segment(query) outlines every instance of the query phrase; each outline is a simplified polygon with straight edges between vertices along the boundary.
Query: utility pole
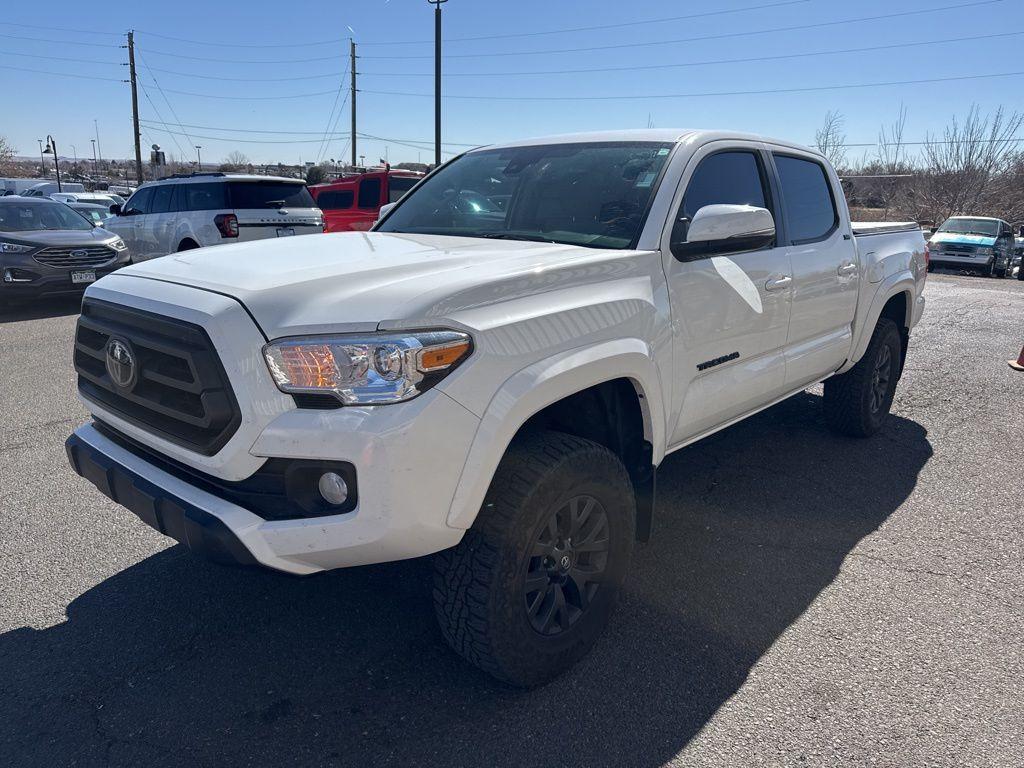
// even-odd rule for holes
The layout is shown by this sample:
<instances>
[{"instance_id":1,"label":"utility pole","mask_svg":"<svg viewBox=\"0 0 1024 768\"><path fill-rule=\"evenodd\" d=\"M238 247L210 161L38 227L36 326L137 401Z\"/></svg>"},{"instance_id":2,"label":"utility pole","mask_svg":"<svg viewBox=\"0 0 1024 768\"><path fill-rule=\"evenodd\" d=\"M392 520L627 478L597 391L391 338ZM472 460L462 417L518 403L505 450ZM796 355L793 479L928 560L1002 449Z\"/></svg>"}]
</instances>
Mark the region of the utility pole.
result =
<instances>
[{"instance_id":1,"label":"utility pole","mask_svg":"<svg viewBox=\"0 0 1024 768\"><path fill-rule=\"evenodd\" d=\"M137 179L137 184L141 185L144 180L141 153L137 85L134 49L134 32L130 30L127 34L127 45L129 57L130 79L132 98L132 103L134 135L135 160Z\"/></svg>"},{"instance_id":2,"label":"utility pole","mask_svg":"<svg viewBox=\"0 0 1024 768\"><path fill-rule=\"evenodd\" d=\"M427 0L435 6L435 137L435 167L441 165L441 47L442 31L441 4L448 0Z\"/></svg>"},{"instance_id":3,"label":"utility pole","mask_svg":"<svg viewBox=\"0 0 1024 768\"><path fill-rule=\"evenodd\" d=\"M100 141L98 129L98 120L94 118L94 124L96 143L96 147L98 151L99 160L102 160L102 153L100 145Z\"/></svg>"},{"instance_id":4,"label":"utility pole","mask_svg":"<svg viewBox=\"0 0 1024 768\"><path fill-rule=\"evenodd\" d=\"M98 173L97 148L95 139L91 139L92 145L94 164L94 173Z\"/></svg>"},{"instance_id":5,"label":"utility pole","mask_svg":"<svg viewBox=\"0 0 1024 768\"><path fill-rule=\"evenodd\" d=\"M356 45L353 39L350 38L350 51L351 91L350 95L351 105L351 157L353 169L355 168L357 155L357 138L356 134L357 128L357 116L356 101L357 97L356 78Z\"/></svg>"}]
</instances>

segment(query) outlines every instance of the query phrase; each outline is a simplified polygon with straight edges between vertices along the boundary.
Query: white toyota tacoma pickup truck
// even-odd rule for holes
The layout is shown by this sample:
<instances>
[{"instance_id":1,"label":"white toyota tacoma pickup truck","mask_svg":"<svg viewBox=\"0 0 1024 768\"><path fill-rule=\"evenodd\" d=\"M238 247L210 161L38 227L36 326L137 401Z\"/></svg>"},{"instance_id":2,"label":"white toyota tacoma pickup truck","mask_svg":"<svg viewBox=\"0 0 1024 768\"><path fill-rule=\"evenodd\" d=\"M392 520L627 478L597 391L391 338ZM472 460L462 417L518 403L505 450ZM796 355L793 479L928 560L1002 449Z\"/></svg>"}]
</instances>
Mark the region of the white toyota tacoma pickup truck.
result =
<instances>
[{"instance_id":1,"label":"white toyota tacoma pickup truck","mask_svg":"<svg viewBox=\"0 0 1024 768\"><path fill-rule=\"evenodd\" d=\"M634 543L651 535L656 469L666 455L824 380L824 422L841 433L868 437L884 425L903 367L910 332L922 314L927 267L924 238L916 224L851 225L839 179L821 155L791 143L729 132L646 130L564 136L475 149L440 167L385 212L373 230L193 250L125 268L88 287L77 328L74 355L80 397L94 418L66 441L73 469L158 531L211 558L301 574L434 554L436 612L444 635L458 653L500 679L524 686L542 684L582 657L607 623L630 563Z\"/></svg>"}]
</instances>

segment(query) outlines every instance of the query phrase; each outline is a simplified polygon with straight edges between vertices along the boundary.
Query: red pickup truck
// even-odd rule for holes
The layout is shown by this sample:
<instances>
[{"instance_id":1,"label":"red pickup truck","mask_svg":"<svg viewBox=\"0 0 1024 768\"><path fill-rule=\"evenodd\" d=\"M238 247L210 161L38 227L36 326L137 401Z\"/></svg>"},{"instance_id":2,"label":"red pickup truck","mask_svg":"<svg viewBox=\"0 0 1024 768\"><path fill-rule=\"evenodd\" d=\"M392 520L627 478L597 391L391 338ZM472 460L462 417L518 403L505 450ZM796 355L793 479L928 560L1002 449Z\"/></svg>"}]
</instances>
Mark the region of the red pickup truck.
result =
<instances>
[{"instance_id":1,"label":"red pickup truck","mask_svg":"<svg viewBox=\"0 0 1024 768\"><path fill-rule=\"evenodd\" d=\"M324 215L325 232L367 231L377 219L380 207L385 204L395 202L414 186L425 175L416 171L396 170L379 170L364 173L309 187L311 194Z\"/></svg>"}]
</instances>

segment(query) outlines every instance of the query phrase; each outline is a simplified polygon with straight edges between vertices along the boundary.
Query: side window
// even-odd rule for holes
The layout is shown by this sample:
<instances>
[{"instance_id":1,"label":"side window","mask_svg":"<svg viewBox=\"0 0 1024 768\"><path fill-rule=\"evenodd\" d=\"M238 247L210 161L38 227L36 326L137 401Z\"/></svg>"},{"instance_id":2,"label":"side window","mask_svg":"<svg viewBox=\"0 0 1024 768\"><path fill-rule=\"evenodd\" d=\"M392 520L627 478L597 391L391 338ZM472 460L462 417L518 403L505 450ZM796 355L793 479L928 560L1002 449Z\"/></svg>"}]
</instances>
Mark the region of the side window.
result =
<instances>
[{"instance_id":1,"label":"side window","mask_svg":"<svg viewBox=\"0 0 1024 768\"><path fill-rule=\"evenodd\" d=\"M796 244L812 242L826 238L839 223L839 217L832 191L825 169L820 163L805 159L775 154L775 159L791 240Z\"/></svg>"},{"instance_id":2,"label":"side window","mask_svg":"<svg viewBox=\"0 0 1024 768\"><path fill-rule=\"evenodd\" d=\"M181 185L183 191L179 196L179 206L181 210L190 211L219 210L228 208L226 197L226 191L227 185L223 183L189 183Z\"/></svg>"},{"instance_id":3,"label":"side window","mask_svg":"<svg viewBox=\"0 0 1024 768\"><path fill-rule=\"evenodd\" d=\"M379 178L362 179L359 184L358 199L358 208L376 208L380 206L381 182Z\"/></svg>"},{"instance_id":4,"label":"side window","mask_svg":"<svg viewBox=\"0 0 1024 768\"><path fill-rule=\"evenodd\" d=\"M124 210L129 211L135 214L144 214L150 212L150 203L153 192L153 187L148 187L137 190L135 194L126 202Z\"/></svg>"},{"instance_id":5,"label":"side window","mask_svg":"<svg viewBox=\"0 0 1024 768\"><path fill-rule=\"evenodd\" d=\"M707 205L718 204L748 205L769 208L760 161L755 153L747 151L734 151L715 154L703 159L691 178L682 203L680 218L692 219L699 209Z\"/></svg>"},{"instance_id":6,"label":"side window","mask_svg":"<svg viewBox=\"0 0 1024 768\"><path fill-rule=\"evenodd\" d=\"M316 199L317 206L322 210L338 210L351 208L354 201L354 194L352 190L339 190L337 191L328 191L320 192Z\"/></svg>"},{"instance_id":7,"label":"side window","mask_svg":"<svg viewBox=\"0 0 1024 768\"><path fill-rule=\"evenodd\" d=\"M388 180L388 203L396 203L407 192L419 181L419 177L413 177L391 176Z\"/></svg>"},{"instance_id":8,"label":"side window","mask_svg":"<svg viewBox=\"0 0 1024 768\"><path fill-rule=\"evenodd\" d=\"M169 184L165 184L154 188L150 209L150 213L164 213L169 211L174 186Z\"/></svg>"}]
</instances>

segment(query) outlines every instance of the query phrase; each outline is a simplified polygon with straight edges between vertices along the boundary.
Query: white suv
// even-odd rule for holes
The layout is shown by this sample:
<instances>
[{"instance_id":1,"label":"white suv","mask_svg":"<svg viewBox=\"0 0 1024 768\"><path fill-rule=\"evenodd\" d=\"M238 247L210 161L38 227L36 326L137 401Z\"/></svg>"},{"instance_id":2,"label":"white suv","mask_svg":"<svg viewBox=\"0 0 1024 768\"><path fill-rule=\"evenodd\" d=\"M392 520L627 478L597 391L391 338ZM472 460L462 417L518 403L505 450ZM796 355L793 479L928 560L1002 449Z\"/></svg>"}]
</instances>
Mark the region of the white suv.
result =
<instances>
[{"instance_id":1,"label":"white suv","mask_svg":"<svg viewBox=\"0 0 1024 768\"><path fill-rule=\"evenodd\" d=\"M323 232L323 216L301 179L235 174L207 173L170 177L141 186L123 206L111 206L115 216L108 220L109 229L122 237L136 262L190 249L227 243Z\"/></svg>"}]
</instances>

